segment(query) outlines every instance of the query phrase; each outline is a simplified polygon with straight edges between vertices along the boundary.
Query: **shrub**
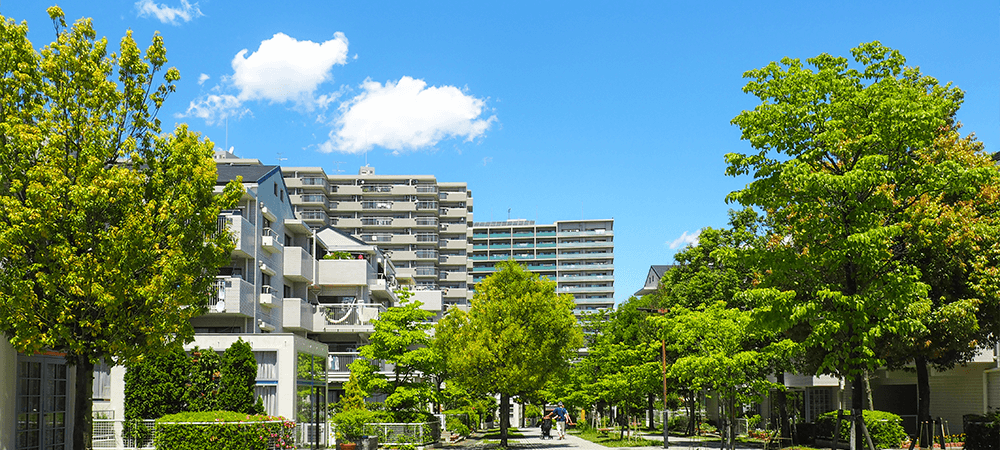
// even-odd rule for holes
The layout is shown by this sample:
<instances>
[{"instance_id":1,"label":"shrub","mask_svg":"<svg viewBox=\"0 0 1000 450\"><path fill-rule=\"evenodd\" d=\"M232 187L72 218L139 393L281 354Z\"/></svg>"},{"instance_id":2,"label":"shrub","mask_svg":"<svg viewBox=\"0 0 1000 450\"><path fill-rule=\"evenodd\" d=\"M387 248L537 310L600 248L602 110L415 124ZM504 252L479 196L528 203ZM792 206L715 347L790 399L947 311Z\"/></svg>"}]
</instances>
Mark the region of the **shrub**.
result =
<instances>
[{"instance_id":1,"label":"shrub","mask_svg":"<svg viewBox=\"0 0 1000 450\"><path fill-rule=\"evenodd\" d=\"M220 388L217 399L217 403L220 407L230 411L234 411L249 414L263 414L263 403L255 399L254 390L257 372L257 364L250 344L240 339L235 342L224 352L221 362L221 370Z\"/></svg>"},{"instance_id":2,"label":"shrub","mask_svg":"<svg viewBox=\"0 0 1000 450\"><path fill-rule=\"evenodd\" d=\"M464 415L446 415L446 429L451 432L463 436L468 436L472 433L470 429L463 421Z\"/></svg>"},{"instance_id":3,"label":"shrub","mask_svg":"<svg viewBox=\"0 0 1000 450\"><path fill-rule=\"evenodd\" d=\"M286 449L294 449L294 440L293 433L295 424L280 417L253 415L227 411L211 411L209 412L190 412L168 415L156 420L155 447L159 450L200 450L208 448L223 450L264 450L273 448Z\"/></svg>"},{"instance_id":4,"label":"shrub","mask_svg":"<svg viewBox=\"0 0 1000 450\"><path fill-rule=\"evenodd\" d=\"M536 418L542 416L541 410L537 406L530 404L525 405L525 417L530 418Z\"/></svg>"},{"instance_id":5,"label":"shrub","mask_svg":"<svg viewBox=\"0 0 1000 450\"><path fill-rule=\"evenodd\" d=\"M331 420L336 426L337 440L356 441L360 440L362 436L369 435L368 423L378 422L377 413L364 409L347 409L334 415Z\"/></svg>"},{"instance_id":6,"label":"shrub","mask_svg":"<svg viewBox=\"0 0 1000 450\"><path fill-rule=\"evenodd\" d=\"M995 411L984 415L967 415L963 416L964 432L966 436L964 443L964 449L969 450L988 450L996 448L996 444L1000 439L1000 412Z\"/></svg>"},{"instance_id":7,"label":"shrub","mask_svg":"<svg viewBox=\"0 0 1000 450\"><path fill-rule=\"evenodd\" d=\"M888 412L863 410L863 416L866 427L874 445L878 448L898 448L900 444L907 436L902 425L902 420L898 415ZM821 415L816 422L816 437L832 438L835 428L837 412L833 411ZM850 440L850 413L845 411L840 430L840 440L846 441Z\"/></svg>"}]
</instances>

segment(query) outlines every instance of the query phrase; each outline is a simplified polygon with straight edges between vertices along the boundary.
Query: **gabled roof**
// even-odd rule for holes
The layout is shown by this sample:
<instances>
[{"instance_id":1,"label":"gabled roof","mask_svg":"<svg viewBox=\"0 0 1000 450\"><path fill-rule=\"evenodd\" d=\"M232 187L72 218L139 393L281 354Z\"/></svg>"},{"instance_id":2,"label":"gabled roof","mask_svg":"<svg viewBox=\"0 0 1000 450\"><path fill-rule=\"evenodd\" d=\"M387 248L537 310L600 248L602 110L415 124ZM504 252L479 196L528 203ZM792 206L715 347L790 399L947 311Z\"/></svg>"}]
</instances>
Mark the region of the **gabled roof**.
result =
<instances>
[{"instance_id":1,"label":"gabled roof","mask_svg":"<svg viewBox=\"0 0 1000 450\"><path fill-rule=\"evenodd\" d=\"M318 240L329 250L334 250L340 248L351 247L355 247L373 248L373 246L360 239L356 238L341 230L328 226L326 226L315 233Z\"/></svg>"},{"instance_id":2,"label":"gabled roof","mask_svg":"<svg viewBox=\"0 0 1000 450\"><path fill-rule=\"evenodd\" d=\"M674 265L651 265L644 286L633 295L639 297L656 291L659 285L659 282L667 271L674 267Z\"/></svg>"},{"instance_id":3,"label":"gabled roof","mask_svg":"<svg viewBox=\"0 0 1000 450\"><path fill-rule=\"evenodd\" d=\"M217 181L217 185L224 185L242 175L243 183L260 183L276 173L281 177L279 166L273 165L239 164L217 162L217 169L218 176Z\"/></svg>"}]
</instances>

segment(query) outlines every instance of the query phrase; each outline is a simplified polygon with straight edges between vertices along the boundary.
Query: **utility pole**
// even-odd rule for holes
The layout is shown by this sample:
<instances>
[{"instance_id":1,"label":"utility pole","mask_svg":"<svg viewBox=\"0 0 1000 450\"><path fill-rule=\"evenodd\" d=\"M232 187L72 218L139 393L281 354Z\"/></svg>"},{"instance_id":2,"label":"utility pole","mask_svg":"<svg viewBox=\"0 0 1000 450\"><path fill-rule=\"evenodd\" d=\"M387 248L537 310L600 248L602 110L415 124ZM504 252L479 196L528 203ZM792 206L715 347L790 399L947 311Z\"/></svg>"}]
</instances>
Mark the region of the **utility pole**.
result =
<instances>
[{"instance_id":1,"label":"utility pole","mask_svg":"<svg viewBox=\"0 0 1000 450\"><path fill-rule=\"evenodd\" d=\"M661 338L662 372L662 391L663 409L662 413L663 441L663 449L669 448L668 426L669 414L667 404L667 370L665 344L665 338ZM635 309L642 311L658 315L663 315L670 311L667 309L644 308L640 307Z\"/></svg>"}]
</instances>

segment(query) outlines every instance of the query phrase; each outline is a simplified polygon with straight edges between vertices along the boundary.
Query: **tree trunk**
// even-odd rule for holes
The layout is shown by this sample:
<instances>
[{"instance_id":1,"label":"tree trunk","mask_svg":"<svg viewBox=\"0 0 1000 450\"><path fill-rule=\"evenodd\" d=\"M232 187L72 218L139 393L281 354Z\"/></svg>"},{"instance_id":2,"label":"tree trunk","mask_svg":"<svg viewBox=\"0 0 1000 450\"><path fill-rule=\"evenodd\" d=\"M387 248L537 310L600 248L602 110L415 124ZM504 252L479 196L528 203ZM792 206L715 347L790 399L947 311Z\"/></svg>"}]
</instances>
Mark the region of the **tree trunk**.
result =
<instances>
[{"instance_id":1,"label":"tree trunk","mask_svg":"<svg viewBox=\"0 0 1000 450\"><path fill-rule=\"evenodd\" d=\"M73 415L73 428L72 437L74 449L83 450L92 448L92 418L93 376L94 364L85 356L68 357L68 363L75 368L75 385Z\"/></svg>"},{"instance_id":2,"label":"tree trunk","mask_svg":"<svg viewBox=\"0 0 1000 450\"><path fill-rule=\"evenodd\" d=\"M655 429L654 416L655 416L654 407L654 394L648 394L647 397L648 424L648 429L652 430Z\"/></svg>"},{"instance_id":3,"label":"tree trunk","mask_svg":"<svg viewBox=\"0 0 1000 450\"><path fill-rule=\"evenodd\" d=\"M917 419L918 419L917 429L920 434L920 443L923 445L931 442L931 426L921 427L924 423L932 424L930 412L930 393L928 367L926 358L922 356L917 356L914 361L917 375L918 403Z\"/></svg>"},{"instance_id":4,"label":"tree trunk","mask_svg":"<svg viewBox=\"0 0 1000 450\"><path fill-rule=\"evenodd\" d=\"M864 378L865 388L866 395L868 403L868 410L874 410L873 396L872 392L871 383L871 373L866 370Z\"/></svg>"},{"instance_id":5,"label":"tree trunk","mask_svg":"<svg viewBox=\"0 0 1000 450\"><path fill-rule=\"evenodd\" d=\"M501 394L500 399L500 446L506 448L508 445L508 438L509 418L510 412L509 395L505 394Z\"/></svg>"},{"instance_id":6,"label":"tree trunk","mask_svg":"<svg viewBox=\"0 0 1000 450\"><path fill-rule=\"evenodd\" d=\"M788 419L787 398L787 394L784 388L785 384L785 375L784 371L779 371L776 375L776 381L783 387L776 392L776 401L778 405L779 423L779 431L782 444L787 443L787 439L791 437L789 420Z\"/></svg>"},{"instance_id":7,"label":"tree trunk","mask_svg":"<svg viewBox=\"0 0 1000 450\"><path fill-rule=\"evenodd\" d=\"M863 423L863 416L864 384L864 376L855 376L852 385L852 402L851 417L853 425L853 442L852 450L856 450L864 447L864 437L862 433L861 423Z\"/></svg>"},{"instance_id":8,"label":"tree trunk","mask_svg":"<svg viewBox=\"0 0 1000 450\"><path fill-rule=\"evenodd\" d=\"M697 394L693 392L689 391L687 398L688 421L686 429L686 435L691 436L695 435L696 431L697 419L695 416L695 409L697 405Z\"/></svg>"}]
</instances>

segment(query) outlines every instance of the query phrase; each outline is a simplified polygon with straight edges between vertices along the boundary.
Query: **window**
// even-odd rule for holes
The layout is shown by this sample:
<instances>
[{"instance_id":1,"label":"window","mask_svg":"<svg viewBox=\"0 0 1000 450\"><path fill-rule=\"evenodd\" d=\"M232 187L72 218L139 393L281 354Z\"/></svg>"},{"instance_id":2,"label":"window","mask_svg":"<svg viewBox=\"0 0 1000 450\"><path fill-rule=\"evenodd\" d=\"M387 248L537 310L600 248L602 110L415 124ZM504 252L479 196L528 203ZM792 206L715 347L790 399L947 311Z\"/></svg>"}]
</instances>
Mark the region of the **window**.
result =
<instances>
[{"instance_id":1,"label":"window","mask_svg":"<svg viewBox=\"0 0 1000 450\"><path fill-rule=\"evenodd\" d=\"M283 288L283 298L292 298L293 296L292 291L292 287L288 286L289 285L284 285Z\"/></svg>"},{"instance_id":2,"label":"window","mask_svg":"<svg viewBox=\"0 0 1000 450\"><path fill-rule=\"evenodd\" d=\"M260 398L264 406L265 414L272 415L277 415L277 393L278 373L277 356L276 351L254 351L253 354L257 362L257 369L256 384L254 389L256 397Z\"/></svg>"},{"instance_id":3,"label":"window","mask_svg":"<svg viewBox=\"0 0 1000 450\"><path fill-rule=\"evenodd\" d=\"M16 449L55 449L66 448L70 443L67 437L67 418L68 370L62 358L46 357L27 357L19 356L17 366Z\"/></svg>"},{"instance_id":4,"label":"window","mask_svg":"<svg viewBox=\"0 0 1000 450\"><path fill-rule=\"evenodd\" d=\"M271 283L271 276L265 273L262 273L262 284L268 287Z\"/></svg>"},{"instance_id":5,"label":"window","mask_svg":"<svg viewBox=\"0 0 1000 450\"><path fill-rule=\"evenodd\" d=\"M291 236L287 234L285 234L284 239L284 245L287 246L291 246L293 245L293 241Z\"/></svg>"},{"instance_id":6,"label":"window","mask_svg":"<svg viewBox=\"0 0 1000 450\"><path fill-rule=\"evenodd\" d=\"M92 398L95 400L111 400L111 391L110 368L102 357L94 366L93 393Z\"/></svg>"}]
</instances>

